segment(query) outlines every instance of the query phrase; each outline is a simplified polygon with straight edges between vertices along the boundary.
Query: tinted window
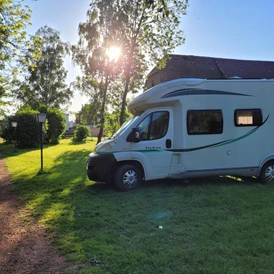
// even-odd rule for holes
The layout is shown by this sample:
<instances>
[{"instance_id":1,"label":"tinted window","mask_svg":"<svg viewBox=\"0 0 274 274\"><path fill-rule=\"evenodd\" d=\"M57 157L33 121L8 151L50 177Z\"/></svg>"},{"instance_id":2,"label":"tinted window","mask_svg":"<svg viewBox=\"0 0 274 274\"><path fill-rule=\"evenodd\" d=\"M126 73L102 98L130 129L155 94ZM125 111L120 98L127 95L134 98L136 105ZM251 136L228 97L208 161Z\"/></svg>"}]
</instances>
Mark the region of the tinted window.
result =
<instances>
[{"instance_id":1,"label":"tinted window","mask_svg":"<svg viewBox=\"0 0 274 274\"><path fill-rule=\"evenodd\" d=\"M169 112L165 111L159 111L150 114L143 119L141 123L137 126L139 130L140 134L140 140L154 140L159 139L165 136L167 132L168 128L169 120Z\"/></svg>"},{"instance_id":2,"label":"tinted window","mask_svg":"<svg viewBox=\"0 0 274 274\"><path fill-rule=\"evenodd\" d=\"M189 135L208 134L221 134L223 131L223 118L221 110L191 110L187 112L187 127L188 133Z\"/></svg>"},{"instance_id":3,"label":"tinted window","mask_svg":"<svg viewBox=\"0 0 274 274\"><path fill-rule=\"evenodd\" d=\"M235 110L234 114L235 126L258 126L262 124L262 113L260 109L238 109L240 110Z\"/></svg>"}]
</instances>

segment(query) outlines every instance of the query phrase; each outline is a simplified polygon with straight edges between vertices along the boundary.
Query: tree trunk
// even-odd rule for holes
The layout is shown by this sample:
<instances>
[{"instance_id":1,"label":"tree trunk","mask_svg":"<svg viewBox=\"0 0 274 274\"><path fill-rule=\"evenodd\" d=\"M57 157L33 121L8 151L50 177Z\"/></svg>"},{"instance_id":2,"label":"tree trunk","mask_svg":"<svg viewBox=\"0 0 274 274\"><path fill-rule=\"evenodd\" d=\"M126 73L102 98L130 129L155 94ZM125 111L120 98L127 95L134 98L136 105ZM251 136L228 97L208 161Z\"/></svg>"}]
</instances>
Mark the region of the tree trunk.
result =
<instances>
[{"instance_id":1,"label":"tree trunk","mask_svg":"<svg viewBox=\"0 0 274 274\"><path fill-rule=\"evenodd\" d=\"M123 94L121 110L120 115L120 127L125 121L125 116L126 104L126 100L129 87L130 79L131 77L129 73L127 73L126 78L125 88Z\"/></svg>"},{"instance_id":2,"label":"tree trunk","mask_svg":"<svg viewBox=\"0 0 274 274\"><path fill-rule=\"evenodd\" d=\"M97 144L99 144L101 141L103 134L103 128L104 124L103 127L101 124L100 129L97 140Z\"/></svg>"},{"instance_id":3,"label":"tree trunk","mask_svg":"<svg viewBox=\"0 0 274 274\"><path fill-rule=\"evenodd\" d=\"M108 80L109 76L107 73L106 77L104 91L103 95L103 99L102 106L100 114L101 117L100 122L100 130L98 136L97 143L98 145L101 141L103 135L104 123L105 122L104 117L105 108L106 98L107 91L108 85Z\"/></svg>"}]
</instances>

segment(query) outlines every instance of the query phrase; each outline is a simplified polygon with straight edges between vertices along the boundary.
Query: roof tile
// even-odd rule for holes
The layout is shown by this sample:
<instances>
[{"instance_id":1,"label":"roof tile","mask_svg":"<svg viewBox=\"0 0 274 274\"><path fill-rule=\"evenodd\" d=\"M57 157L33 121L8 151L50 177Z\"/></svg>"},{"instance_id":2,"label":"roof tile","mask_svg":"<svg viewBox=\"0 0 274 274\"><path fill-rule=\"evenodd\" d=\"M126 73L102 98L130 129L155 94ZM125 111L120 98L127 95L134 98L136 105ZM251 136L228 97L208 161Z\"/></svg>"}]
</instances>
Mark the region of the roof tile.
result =
<instances>
[{"instance_id":1,"label":"roof tile","mask_svg":"<svg viewBox=\"0 0 274 274\"><path fill-rule=\"evenodd\" d=\"M171 59L167 61L166 67L164 69L160 70L155 67L148 75L148 79L154 74L161 71L164 76L164 81L180 78L193 78L216 79L225 79L235 77L250 79L258 79L265 78L267 79L274 78L274 62L270 61L255 61L249 60L227 59L223 58L209 57L186 55L170 55Z\"/></svg>"}]
</instances>

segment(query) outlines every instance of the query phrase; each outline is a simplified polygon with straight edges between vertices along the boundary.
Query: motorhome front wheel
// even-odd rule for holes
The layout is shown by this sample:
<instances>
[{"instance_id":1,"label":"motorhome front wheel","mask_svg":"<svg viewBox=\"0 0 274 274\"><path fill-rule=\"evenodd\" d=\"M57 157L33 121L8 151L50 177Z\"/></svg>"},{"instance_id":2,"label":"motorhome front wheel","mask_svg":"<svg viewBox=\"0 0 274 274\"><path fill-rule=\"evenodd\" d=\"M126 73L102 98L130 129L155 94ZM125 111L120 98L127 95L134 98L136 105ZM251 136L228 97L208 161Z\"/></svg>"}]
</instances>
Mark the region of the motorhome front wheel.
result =
<instances>
[{"instance_id":1,"label":"motorhome front wheel","mask_svg":"<svg viewBox=\"0 0 274 274\"><path fill-rule=\"evenodd\" d=\"M260 178L262 182L263 183L265 184L274 183L274 161L269 161L271 162L267 162L263 167L261 171Z\"/></svg>"},{"instance_id":2,"label":"motorhome front wheel","mask_svg":"<svg viewBox=\"0 0 274 274\"><path fill-rule=\"evenodd\" d=\"M128 164L129 165L124 165L119 167L115 175L115 183L118 189L122 191L127 191L132 190L138 187L141 183L141 174L140 170L136 166Z\"/></svg>"}]
</instances>

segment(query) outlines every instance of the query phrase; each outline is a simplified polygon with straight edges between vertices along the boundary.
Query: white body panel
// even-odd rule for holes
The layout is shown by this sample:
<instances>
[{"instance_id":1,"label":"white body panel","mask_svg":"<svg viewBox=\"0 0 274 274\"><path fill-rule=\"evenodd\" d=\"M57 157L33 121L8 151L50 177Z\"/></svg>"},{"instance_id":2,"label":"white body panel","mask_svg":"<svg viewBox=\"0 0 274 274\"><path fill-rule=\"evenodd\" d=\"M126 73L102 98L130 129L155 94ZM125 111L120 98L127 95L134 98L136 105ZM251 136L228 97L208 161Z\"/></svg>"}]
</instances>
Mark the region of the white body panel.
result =
<instances>
[{"instance_id":1,"label":"white body panel","mask_svg":"<svg viewBox=\"0 0 274 274\"><path fill-rule=\"evenodd\" d=\"M133 114L141 116L112 141L112 145L103 146L108 153L113 153L117 161L137 161L143 166L145 180L164 178L180 178L228 174L233 175L258 176L262 165L268 160L274 159L274 80L213 80L191 79L179 79L158 85L135 98L128 107ZM127 141L127 137L136 126L149 114L156 111L169 111L169 127L165 137L156 140L142 141L136 143ZM223 118L223 129L221 134L189 135L187 127L187 113L192 110L221 110ZM262 113L262 124L258 126L235 126L234 113L235 109L260 109ZM171 140L171 146L167 148L167 140ZM100 147L97 152L100 153Z\"/></svg>"}]
</instances>

